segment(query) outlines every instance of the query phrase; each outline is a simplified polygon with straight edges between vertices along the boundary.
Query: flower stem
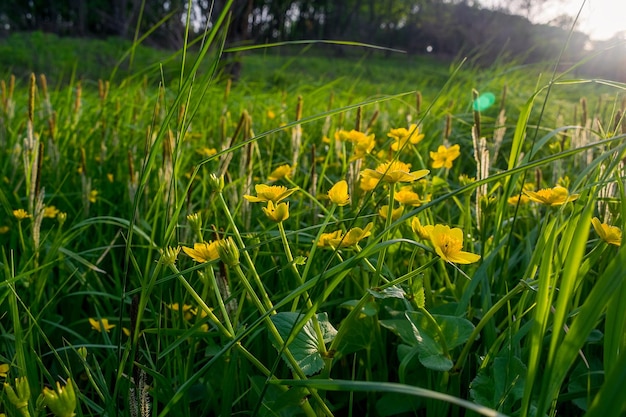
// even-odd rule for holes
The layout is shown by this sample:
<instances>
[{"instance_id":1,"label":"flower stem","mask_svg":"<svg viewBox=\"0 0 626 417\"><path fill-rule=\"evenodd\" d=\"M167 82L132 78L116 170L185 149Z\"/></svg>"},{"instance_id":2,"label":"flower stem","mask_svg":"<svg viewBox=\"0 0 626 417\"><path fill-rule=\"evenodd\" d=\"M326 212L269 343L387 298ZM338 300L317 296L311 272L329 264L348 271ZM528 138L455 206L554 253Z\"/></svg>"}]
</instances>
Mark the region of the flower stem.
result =
<instances>
[{"instance_id":1,"label":"flower stem","mask_svg":"<svg viewBox=\"0 0 626 417\"><path fill-rule=\"evenodd\" d=\"M393 211L394 199L395 184L391 183L389 186L389 200L387 213L387 217L385 223L385 233L384 240L389 240L391 233L392 215ZM387 247L385 244L381 250L380 255L377 262L376 271L373 278L371 285L374 288L378 286L382 273L382 269L386 255Z\"/></svg>"},{"instance_id":2,"label":"flower stem","mask_svg":"<svg viewBox=\"0 0 626 417\"><path fill-rule=\"evenodd\" d=\"M287 238L284 227L283 222L278 222L279 233L282 241L287 259L291 268L298 280L299 285L304 285L304 280L301 275L295 264ZM318 350L323 357L327 352L322 331L316 315L313 315L311 319L315 330L318 341ZM307 309L311 309L313 305L307 290L303 292ZM296 305L297 301L298 297L294 301L294 305Z\"/></svg>"},{"instance_id":3,"label":"flower stem","mask_svg":"<svg viewBox=\"0 0 626 417\"><path fill-rule=\"evenodd\" d=\"M224 198L223 193L219 192L219 201L227 218L238 245L248 265L250 273L259 290L262 299L266 309L269 310L273 309L273 305L269 298L262 282L257 272L253 262L248 252L241 236ZM256 298L256 292L252 292L252 293Z\"/></svg>"},{"instance_id":4,"label":"flower stem","mask_svg":"<svg viewBox=\"0 0 626 417\"><path fill-rule=\"evenodd\" d=\"M213 268L209 266L208 271L212 286L214 289L216 300L217 300L218 306L226 324L226 328L228 329L231 334L235 334L229 315L225 306L223 298L219 288Z\"/></svg>"},{"instance_id":5,"label":"flower stem","mask_svg":"<svg viewBox=\"0 0 626 417\"><path fill-rule=\"evenodd\" d=\"M222 324L212 311L189 283L180 272L176 266L170 263L169 268L175 273L177 277L183 286L202 310L206 313L209 318L223 334L227 337L231 339L235 336L231 329L230 331Z\"/></svg>"}]
</instances>

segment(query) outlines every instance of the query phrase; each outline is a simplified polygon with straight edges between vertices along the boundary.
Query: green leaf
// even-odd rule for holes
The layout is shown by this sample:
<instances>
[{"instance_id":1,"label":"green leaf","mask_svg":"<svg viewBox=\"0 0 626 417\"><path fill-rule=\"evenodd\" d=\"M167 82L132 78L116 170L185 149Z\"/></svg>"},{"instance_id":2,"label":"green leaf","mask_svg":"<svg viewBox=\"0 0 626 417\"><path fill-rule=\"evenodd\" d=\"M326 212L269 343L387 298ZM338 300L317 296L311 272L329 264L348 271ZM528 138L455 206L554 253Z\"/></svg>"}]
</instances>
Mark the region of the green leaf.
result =
<instances>
[{"instance_id":1,"label":"green leaf","mask_svg":"<svg viewBox=\"0 0 626 417\"><path fill-rule=\"evenodd\" d=\"M496 409L500 411L507 412L513 402L522 398L524 390L525 377L527 370L523 362L517 357L508 353L494 358L493 366L482 368L472 382L470 386L470 394L476 403Z\"/></svg>"},{"instance_id":2,"label":"green leaf","mask_svg":"<svg viewBox=\"0 0 626 417\"><path fill-rule=\"evenodd\" d=\"M444 348L441 342L439 332L435 325L422 313L412 311L404 313L407 320L384 320L379 323L399 336L403 342L411 346L417 346L419 352L418 359L426 368L439 371L448 371L453 367L453 363L448 354L444 353ZM469 339L474 327L467 319L451 316L433 315L445 340L443 341L448 350L460 345Z\"/></svg>"},{"instance_id":3,"label":"green leaf","mask_svg":"<svg viewBox=\"0 0 626 417\"><path fill-rule=\"evenodd\" d=\"M323 369L324 365L324 361L318 349L319 343L312 321L308 321L296 336L294 340L288 347L301 370L308 376L316 373ZM282 312L270 317L283 340L287 340L291 335L292 329L302 316L302 314L294 312ZM325 343L332 341L338 331L330 324L326 313L320 313L317 316ZM291 369L290 363L283 357Z\"/></svg>"},{"instance_id":4,"label":"green leaf","mask_svg":"<svg viewBox=\"0 0 626 417\"><path fill-rule=\"evenodd\" d=\"M388 287L381 290L370 289L367 291L376 298L382 299L387 298L398 298L402 299L405 298L406 293L401 287L393 285L395 286Z\"/></svg>"},{"instance_id":5,"label":"green leaf","mask_svg":"<svg viewBox=\"0 0 626 417\"><path fill-rule=\"evenodd\" d=\"M432 314L436 321L445 339L445 343L448 349L452 349L465 343L469 338L474 329L474 325L466 319L454 316ZM418 329L422 335L427 334L433 339L437 341L440 339L436 329L433 324L429 321L425 315L419 312L412 311L406 313L408 318Z\"/></svg>"},{"instance_id":6,"label":"green leaf","mask_svg":"<svg viewBox=\"0 0 626 417\"><path fill-rule=\"evenodd\" d=\"M419 276L413 281L411 290L412 292L413 298L418 308L426 308L425 296L425 292L423 284L423 276Z\"/></svg>"}]
</instances>

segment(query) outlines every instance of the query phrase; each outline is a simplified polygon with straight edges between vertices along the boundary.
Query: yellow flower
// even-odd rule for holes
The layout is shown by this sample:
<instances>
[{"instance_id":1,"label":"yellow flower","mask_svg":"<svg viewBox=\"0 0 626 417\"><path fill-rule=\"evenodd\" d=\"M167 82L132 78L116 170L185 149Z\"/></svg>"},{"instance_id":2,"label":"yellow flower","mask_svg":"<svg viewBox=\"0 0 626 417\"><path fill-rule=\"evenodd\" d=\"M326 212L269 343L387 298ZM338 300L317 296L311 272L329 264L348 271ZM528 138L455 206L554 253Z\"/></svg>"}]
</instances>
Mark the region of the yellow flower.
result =
<instances>
[{"instance_id":1,"label":"yellow flower","mask_svg":"<svg viewBox=\"0 0 626 417\"><path fill-rule=\"evenodd\" d=\"M116 324L109 324L108 319L104 318L99 319L89 318L89 322L91 325L92 329L93 329L99 332L106 331L107 333L110 332L110 329L114 328Z\"/></svg>"},{"instance_id":2,"label":"yellow flower","mask_svg":"<svg viewBox=\"0 0 626 417\"><path fill-rule=\"evenodd\" d=\"M323 233L317 243L318 248L319 247L323 247L330 246L330 242L341 237L342 236L342 232L341 230L337 230L331 233Z\"/></svg>"},{"instance_id":3,"label":"yellow flower","mask_svg":"<svg viewBox=\"0 0 626 417\"><path fill-rule=\"evenodd\" d=\"M293 168L288 164L284 164L274 169L269 175L268 180L271 181L277 181L283 178L288 178L290 177L293 170Z\"/></svg>"},{"instance_id":4,"label":"yellow flower","mask_svg":"<svg viewBox=\"0 0 626 417\"><path fill-rule=\"evenodd\" d=\"M353 142L353 156L349 159L353 161L364 157L371 152L375 145L375 134L366 135L365 133L352 129L351 131L339 130L335 133L335 138L336 140Z\"/></svg>"},{"instance_id":5,"label":"yellow flower","mask_svg":"<svg viewBox=\"0 0 626 417\"><path fill-rule=\"evenodd\" d=\"M267 110L266 114L269 119L274 119L276 116L275 112L273 110L269 109L270 110Z\"/></svg>"},{"instance_id":6,"label":"yellow flower","mask_svg":"<svg viewBox=\"0 0 626 417\"><path fill-rule=\"evenodd\" d=\"M426 176L430 171L425 169L412 172L410 170L411 165L398 161L393 161L381 164L374 170L370 169L366 169L361 172L361 176L365 178L371 178L389 183L406 182L412 182L417 180Z\"/></svg>"},{"instance_id":7,"label":"yellow flower","mask_svg":"<svg viewBox=\"0 0 626 417\"><path fill-rule=\"evenodd\" d=\"M191 305L183 304L182 308L180 307L179 303L174 303L172 304L168 304L167 306L170 310L179 312L182 310L183 318L188 321L192 318L193 318L194 312L193 308Z\"/></svg>"},{"instance_id":8,"label":"yellow flower","mask_svg":"<svg viewBox=\"0 0 626 417\"><path fill-rule=\"evenodd\" d=\"M531 200L523 193L526 191L533 191L534 189L534 184L530 182L528 182L523 185L521 194L515 195L511 197L507 200L508 203L512 205L517 205L518 201L518 199L520 204L525 204L529 202Z\"/></svg>"},{"instance_id":9,"label":"yellow flower","mask_svg":"<svg viewBox=\"0 0 626 417\"><path fill-rule=\"evenodd\" d=\"M56 390L45 387L42 394L44 398L45 404L52 412L57 417L71 417L75 415L74 411L77 405L76 393L71 378L68 378L66 386L62 388L60 384L57 380L56 386Z\"/></svg>"},{"instance_id":10,"label":"yellow flower","mask_svg":"<svg viewBox=\"0 0 626 417\"><path fill-rule=\"evenodd\" d=\"M374 134L368 135L355 131L350 132L355 132L354 139L352 140L353 144L353 155L350 159L350 161L354 161L363 158L373 150L375 143Z\"/></svg>"},{"instance_id":11,"label":"yellow flower","mask_svg":"<svg viewBox=\"0 0 626 417\"><path fill-rule=\"evenodd\" d=\"M255 189L258 196L244 195L244 196L248 201L253 202L263 202L272 201L274 204L280 201L294 193L297 189L296 188L288 189L283 186L271 186L263 184L256 184Z\"/></svg>"},{"instance_id":12,"label":"yellow flower","mask_svg":"<svg viewBox=\"0 0 626 417\"><path fill-rule=\"evenodd\" d=\"M5 234L9 232L10 231L10 227L5 225L1 226L0 227L0 234Z\"/></svg>"},{"instance_id":13,"label":"yellow flower","mask_svg":"<svg viewBox=\"0 0 626 417\"><path fill-rule=\"evenodd\" d=\"M413 231L415 232L420 239L430 239L430 235L434 227L433 225L427 225L423 226L417 217L414 217L411 222L411 226Z\"/></svg>"},{"instance_id":14,"label":"yellow flower","mask_svg":"<svg viewBox=\"0 0 626 417\"><path fill-rule=\"evenodd\" d=\"M424 138L424 134L419 134L419 129L416 124L411 124L408 129L404 128L391 129L387 136L395 139L391 146L392 150L397 151L403 148L407 142L413 145L417 144Z\"/></svg>"},{"instance_id":15,"label":"yellow flower","mask_svg":"<svg viewBox=\"0 0 626 417\"><path fill-rule=\"evenodd\" d=\"M329 233L323 233L317 244L318 247L345 248L353 246L366 237L370 236L371 232L370 231L373 226L373 223L368 223L363 229L356 227L349 230L345 235L339 230Z\"/></svg>"},{"instance_id":16,"label":"yellow flower","mask_svg":"<svg viewBox=\"0 0 626 417\"><path fill-rule=\"evenodd\" d=\"M267 208L263 207L262 209L267 216L267 217L276 222L281 222L289 218L289 203L279 203L276 205L270 200L268 203Z\"/></svg>"},{"instance_id":17,"label":"yellow flower","mask_svg":"<svg viewBox=\"0 0 626 417\"><path fill-rule=\"evenodd\" d=\"M91 203L96 203L99 192L98 190L91 190L88 198Z\"/></svg>"},{"instance_id":18,"label":"yellow flower","mask_svg":"<svg viewBox=\"0 0 626 417\"><path fill-rule=\"evenodd\" d=\"M463 241L463 231L459 228L450 228L449 226L437 224L435 225L430 233L430 239L437 254L444 260L448 262L463 264L467 264L476 262L481 258L480 255L462 251Z\"/></svg>"},{"instance_id":19,"label":"yellow flower","mask_svg":"<svg viewBox=\"0 0 626 417\"><path fill-rule=\"evenodd\" d=\"M57 215L60 211L54 206L46 206L44 209L43 217L46 218L56 218Z\"/></svg>"},{"instance_id":20,"label":"yellow flower","mask_svg":"<svg viewBox=\"0 0 626 417\"><path fill-rule=\"evenodd\" d=\"M574 194L570 195L567 189L559 185L558 185L553 188L542 189L536 192L530 191L528 190L524 192L532 201L544 204L550 206L559 206L572 201L576 200L579 196L578 194Z\"/></svg>"},{"instance_id":21,"label":"yellow flower","mask_svg":"<svg viewBox=\"0 0 626 417\"><path fill-rule=\"evenodd\" d=\"M115 182L114 181L114 174L112 173L108 173L106 174L107 180L111 183Z\"/></svg>"},{"instance_id":22,"label":"yellow flower","mask_svg":"<svg viewBox=\"0 0 626 417\"><path fill-rule=\"evenodd\" d=\"M26 210L20 209L16 209L18 210L13 210L13 214L18 221L20 221L30 217L32 216L25 211Z\"/></svg>"},{"instance_id":23,"label":"yellow flower","mask_svg":"<svg viewBox=\"0 0 626 417\"><path fill-rule=\"evenodd\" d=\"M529 202L530 201L529 197L523 194L512 195L507 201L509 205L517 205L519 200L520 205L521 204L525 204Z\"/></svg>"},{"instance_id":24,"label":"yellow flower","mask_svg":"<svg viewBox=\"0 0 626 417\"><path fill-rule=\"evenodd\" d=\"M392 220L397 220L402 214L404 210L404 206L399 206L398 208L394 209L392 209ZM389 209L389 205L385 205L380 208L378 213L382 218L386 220L388 216Z\"/></svg>"},{"instance_id":25,"label":"yellow flower","mask_svg":"<svg viewBox=\"0 0 626 417\"><path fill-rule=\"evenodd\" d=\"M608 243L620 247L622 238L622 233L621 229L615 226L612 226L605 223L601 223L597 217L592 218L592 224L596 232L600 237L603 240Z\"/></svg>"},{"instance_id":26,"label":"yellow flower","mask_svg":"<svg viewBox=\"0 0 626 417\"><path fill-rule=\"evenodd\" d=\"M452 168L452 162L460 156L460 145L454 145L447 147L441 144L436 152L430 152L430 156L433 160L432 165L433 168L439 168L443 167L448 168Z\"/></svg>"},{"instance_id":27,"label":"yellow flower","mask_svg":"<svg viewBox=\"0 0 626 417\"><path fill-rule=\"evenodd\" d=\"M219 255L217 249L218 241L211 241L207 242L195 243L193 248L183 246L182 248L185 253L189 256L196 261L201 263L208 262L214 260L219 259Z\"/></svg>"},{"instance_id":28,"label":"yellow flower","mask_svg":"<svg viewBox=\"0 0 626 417\"><path fill-rule=\"evenodd\" d=\"M217 152L216 148L201 147L201 148L196 149L196 153L206 158L210 157L216 154L217 154Z\"/></svg>"},{"instance_id":29,"label":"yellow flower","mask_svg":"<svg viewBox=\"0 0 626 417\"><path fill-rule=\"evenodd\" d=\"M394 194L394 199L400 203L417 207L426 202L430 201L430 195L423 200L422 200L417 193L412 190L411 186L402 187L402 188Z\"/></svg>"},{"instance_id":30,"label":"yellow flower","mask_svg":"<svg viewBox=\"0 0 626 417\"><path fill-rule=\"evenodd\" d=\"M344 206L350 203L350 197L348 193L348 185L345 180L341 180L331 187L328 193L328 196L331 201L339 206Z\"/></svg>"},{"instance_id":31,"label":"yellow flower","mask_svg":"<svg viewBox=\"0 0 626 417\"><path fill-rule=\"evenodd\" d=\"M0 363L0 377L5 378L6 378L8 373L10 369L10 364Z\"/></svg>"},{"instance_id":32,"label":"yellow flower","mask_svg":"<svg viewBox=\"0 0 626 417\"><path fill-rule=\"evenodd\" d=\"M330 244L334 247L348 247L353 246L360 242L363 239L371 235L370 231L374 224L370 222L362 229L358 227L353 228L348 231L344 236L330 241Z\"/></svg>"}]
</instances>

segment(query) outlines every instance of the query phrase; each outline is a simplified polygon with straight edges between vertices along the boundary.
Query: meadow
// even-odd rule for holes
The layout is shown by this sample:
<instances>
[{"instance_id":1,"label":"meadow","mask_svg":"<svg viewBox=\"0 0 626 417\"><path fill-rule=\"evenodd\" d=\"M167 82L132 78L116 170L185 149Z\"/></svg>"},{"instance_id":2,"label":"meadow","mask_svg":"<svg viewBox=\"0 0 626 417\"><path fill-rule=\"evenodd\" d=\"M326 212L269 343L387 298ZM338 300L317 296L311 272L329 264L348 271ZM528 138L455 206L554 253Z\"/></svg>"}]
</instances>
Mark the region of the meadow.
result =
<instances>
[{"instance_id":1,"label":"meadow","mask_svg":"<svg viewBox=\"0 0 626 417\"><path fill-rule=\"evenodd\" d=\"M8 416L203 416L207 415L322 416L623 416L626 411L625 265L626 253L622 241L626 135L624 84L578 77L552 63L532 66L498 61L485 70L463 59L450 63L347 44L348 56L339 59L321 44L249 50L241 56L241 78L232 81L222 74L223 53L208 40L199 50L170 56L139 52L131 45L120 66L82 62L68 51L35 63L23 53L23 65L37 67L30 77L0 73L1 258L0 305L0 412ZM57 51L76 49L60 43Z\"/></svg>"}]
</instances>

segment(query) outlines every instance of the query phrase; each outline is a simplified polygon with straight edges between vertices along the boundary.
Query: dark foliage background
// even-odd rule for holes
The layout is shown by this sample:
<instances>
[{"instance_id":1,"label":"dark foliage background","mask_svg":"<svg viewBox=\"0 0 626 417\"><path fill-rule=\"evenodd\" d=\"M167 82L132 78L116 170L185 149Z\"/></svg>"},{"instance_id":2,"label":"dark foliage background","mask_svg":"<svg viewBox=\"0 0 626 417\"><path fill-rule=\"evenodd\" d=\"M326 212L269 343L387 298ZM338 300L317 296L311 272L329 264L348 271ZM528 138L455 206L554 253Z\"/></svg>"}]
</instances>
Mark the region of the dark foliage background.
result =
<instances>
[{"instance_id":1,"label":"dark foliage background","mask_svg":"<svg viewBox=\"0 0 626 417\"><path fill-rule=\"evenodd\" d=\"M538 11L545 2L558 0L517 0L509 2L506 9L486 8L474 0L234 0L231 9L231 19L227 36L227 46L258 44L281 41L317 39L357 41L402 50L410 54L432 54L448 60L465 55L478 65L490 65L499 60L526 63L553 60L560 54L563 45L567 45L562 61L568 64L579 62L596 50L602 56L588 61L582 68L585 74L626 82L626 42L619 37L609 41L591 42L588 36L580 32L569 33L574 18L564 15L554 20L551 25L534 25L527 17ZM193 0L190 8L187 0L6 0L0 3L0 27L4 36L17 31L44 31L62 36L117 37L134 40L149 32L147 45L177 50L183 45L188 12L194 37L201 35L204 29L211 27L213 20L226 5L228 1ZM331 52L340 55L345 53L345 47L335 46Z\"/></svg>"}]
</instances>

